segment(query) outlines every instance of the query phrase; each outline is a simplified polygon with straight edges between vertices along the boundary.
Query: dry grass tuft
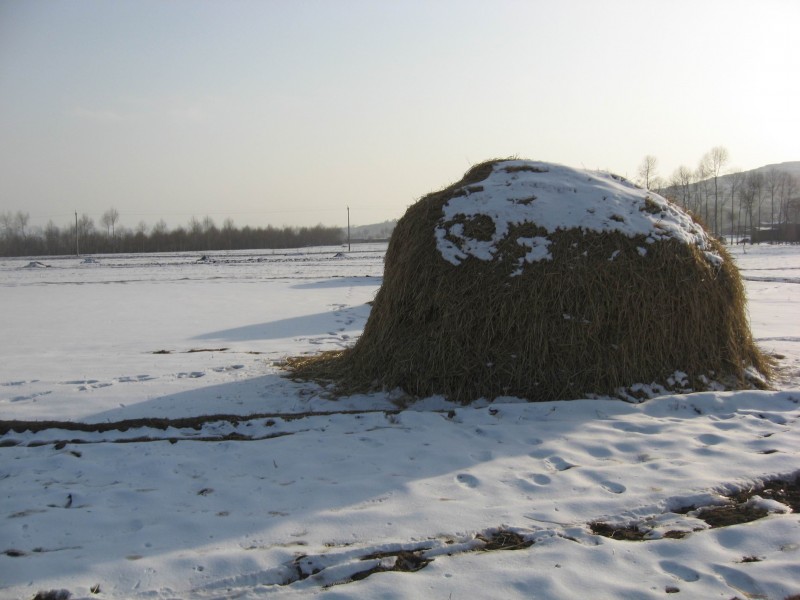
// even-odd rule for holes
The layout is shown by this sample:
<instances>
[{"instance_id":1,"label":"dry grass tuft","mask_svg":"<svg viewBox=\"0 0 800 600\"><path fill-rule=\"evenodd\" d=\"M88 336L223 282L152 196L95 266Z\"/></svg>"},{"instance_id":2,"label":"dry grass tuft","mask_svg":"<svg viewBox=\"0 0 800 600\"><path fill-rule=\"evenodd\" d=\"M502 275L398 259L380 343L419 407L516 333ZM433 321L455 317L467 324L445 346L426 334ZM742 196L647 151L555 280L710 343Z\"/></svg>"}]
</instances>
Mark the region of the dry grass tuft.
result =
<instances>
[{"instance_id":1,"label":"dry grass tuft","mask_svg":"<svg viewBox=\"0 0 800 600\"><path fill-rule=\"evenodd\" d=\"M398 223L390 241L385 260L384 279L363 334L351 349L287 360L293 377L335 382L339 393L399 388L418 398L436 394L465 403L483 397L516 396L535 401L583 398L589 395L615 395L619 389L639 383L656 383L673 390L672 373L685 372L691 389L706 389L709 379L724 382L728 388L749 387L748 367L769 377L770 364L753 343L747 320L744 290L737 270L723 246L711 239L712 250L724 259L719 265L708 261L697 247L672 239L650 243L618 233L595 233L574 229L548 233L534 223L523 223L510 232L493 262L469 258L457 267L442 258L437 249L434 233L445 203L491 175L496 159L473 166L460 181L413 204ZM511 277L526 249L513 240L547 234L553 259L526 264L520 275ZM491 237L494 224L481 219L463 217L474 238Z\"/></svg>"}]
</instances>

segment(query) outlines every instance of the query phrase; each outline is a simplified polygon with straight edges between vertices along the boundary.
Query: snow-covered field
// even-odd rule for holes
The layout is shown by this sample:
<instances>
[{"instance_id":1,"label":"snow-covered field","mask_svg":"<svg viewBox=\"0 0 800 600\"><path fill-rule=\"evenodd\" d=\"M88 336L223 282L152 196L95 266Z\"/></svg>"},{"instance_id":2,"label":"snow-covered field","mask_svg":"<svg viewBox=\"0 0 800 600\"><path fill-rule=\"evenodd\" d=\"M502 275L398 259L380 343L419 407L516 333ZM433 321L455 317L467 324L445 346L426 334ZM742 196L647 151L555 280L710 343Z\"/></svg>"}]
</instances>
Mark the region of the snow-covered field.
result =
<instances>
[{"instance_id":1,"label":"snow-covered field","mask_svg":"<svg viewBox=\"0 0 800 600\"><path fill-rule=\"evenodd\" d=\"M406 407L402 394L388 393L333 399L313 383L288 381L275 364L288 356L347 346L360 334L382 277L384 245L297 251L124 256L0 259L0 420L0 598L33 598L39 591L66 590L75 598L251 598L320 595L326 598L609 598L786 598L800 592L800 518L781 494L751 491L777 476L792 481L800 471L800 246L732 247L746 281L753 332L762 347L780 357L776 391L707 393L658 397L637 405L609 399L529 404L510 397L463 408L432 397ZM766 516L747 523L711 527L701 509L727 503L734 492L743 492L744 513ZM62 422L10 428L9 420ZM642 541L623 539L638 530Z\"/></svg>"}]
</instances>

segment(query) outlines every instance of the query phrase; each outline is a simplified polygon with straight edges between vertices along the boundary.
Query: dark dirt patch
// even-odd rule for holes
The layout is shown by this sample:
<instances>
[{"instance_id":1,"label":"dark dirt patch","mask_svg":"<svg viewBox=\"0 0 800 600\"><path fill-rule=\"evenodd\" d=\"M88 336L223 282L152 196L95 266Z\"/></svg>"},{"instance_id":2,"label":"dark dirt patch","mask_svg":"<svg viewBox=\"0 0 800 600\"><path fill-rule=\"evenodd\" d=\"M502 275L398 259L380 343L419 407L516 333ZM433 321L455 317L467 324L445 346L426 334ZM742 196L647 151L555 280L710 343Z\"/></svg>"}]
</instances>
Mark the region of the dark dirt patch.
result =
<instances>
[{"instance_id":1,"label":"dark dirt patch","mask_svg":"<svg viewBox=\"0 0 800 600\"><path fill-rule=\"evenodd\" d=\"M670 530L663 534L663 538L674 539L681 539L687 536L689 532L677 530Z\"/></svg>"},{"instance_id":2,"label":"dark dirt patch","mask_svg":"<svg viewBox=\"0 0 800 600\"><path fill-rule=\"evenodd\" d=\"M381 559L391 557L395 557L395 564L391 567L381 567L380 571L389 571L412 572L420 570L429 564L433 560L423 557L421 551L413 551L401 550L394 552L380 552L367 555L361 558L364 560Z\"/></svg>"},{"instance_id":3,"label":"dark dirt patch","mask_svg":"<svg viewBox=\"0 0 800 600\"><path fill-rule=\"evenodd\" d=\"M223 352L228 350L227 346L226 348L203 348L191 349L185 352L188 353L212 352Z\"/></svg>"},{"instance_id":4,"label":"dark dirt patch","mask_svg":"<svg viewBox=\"0 0 800 600\"><path fill-rule=\"evenodd\" d=\"M525 540L522 536L512 531L503 530L492 533L489 537L479 534L475 537L486 544L478 550L486 551L507 550L515 550L527 548L533 545L533 540Z\"/></svg>"},{"instance_id":5,"label":"dark dirt patch","mask_svg":"<svg viewBox=\"0 0 800 600\"><path fill-rule=\"evenodd\" d=\"M788 506L796 513L800 508L800 475L790 478L777 478L766 482L761 485L738 492L729 496L732 504L723 506L701 509L696 516L714 528L751 522L768 516L767 510L753 506L748 506L748 501L756 495L760 497L777 501Z\"/></svg>"},{"instance_id":6,"label":"dark dirt patch","mask_svg":"<svg viewBox=\"0 0 800 600\"><path fill-rule=\"evenodd\" d=\"M716 528L746 523L760 519L768 515L768 511L758 508L741 505L735 506L723 506L710 508L702 510L697 514L698 518L704 521L712 528Z\"/></svg>"},{"instance_id":7,"label":"dark dirt patch","mask_svg":"<svg viewBox=\"0 0 800 600\"><path fill-rule=\"evenodd\" d=\"M606 523L600 522L591 522L589 526L593 534L602 536L617 540L632 541L643 541L645 538L645 532L640 531L635 525L616 527Z\"/></svg>"},{"instance_id":8,"label":"dark dirt patch","mask_svg":"<svg viewBox=\"0 0 800 600\"><path fill-rule=\"evenodd\" d=\"M66 590L62 589L60 590L54 590L40 591L34 596L32 600L69 600L71 597L71 593Z\"/></svg>"},{"instance_id":9,"label":"dark dirt patch","mask_svg":"<svg viewBox=\"0 0 800 600\"><path fill-rule=\"evenodd\" d=\"M800 511L800 473L793 478L778 478L765 482L762 486L740 492L730 497L736 502L745 502L756 495L766 498L775 500L792 508L794 512Z\"/></svg>"},{"instance_id":10,"label":"dark dirt patch","mask_svg":"<svg viewBox=\"0 0 800 600\"><path fill-rule=\"evenodd\" d=\"M448 231L456 224L460 224L463 228L462 233L463 237L484 241L491 241L496 231L496 226L494 220L490 217L486 215L473 215L457 214L450 220L445 223ZM459 238L448 233L447 239L458 246L460 242Z\"/></svg>"}]
</instances>

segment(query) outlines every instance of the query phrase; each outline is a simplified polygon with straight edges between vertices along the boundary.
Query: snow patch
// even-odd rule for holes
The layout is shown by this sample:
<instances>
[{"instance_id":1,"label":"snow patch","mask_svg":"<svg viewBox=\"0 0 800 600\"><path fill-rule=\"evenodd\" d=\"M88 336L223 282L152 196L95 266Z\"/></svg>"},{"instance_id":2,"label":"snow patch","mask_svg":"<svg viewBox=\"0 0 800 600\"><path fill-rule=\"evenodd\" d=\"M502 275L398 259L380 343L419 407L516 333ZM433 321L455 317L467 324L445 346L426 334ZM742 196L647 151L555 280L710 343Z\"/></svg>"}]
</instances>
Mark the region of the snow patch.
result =
<instances>
[{"instance_id":1,"label":"snow patch","mask_svg":"<svg viewBox=\"0 0 800 600\"><path fill-rule=\"evenodd\" d=\"M466 185L442 207L443 214L434 231L439 252L444 259L457 267L470 256L484 261L494 260L498 252L498 244L506 238L511 228L526 223L535 224L551 234L559 230L572 229L601 233L620 233L629 237L644 236L648 243L669 239L700 247L709 262L718 266L724 259L709 249L709 241L702 228L685 213L659 195L635 186L624 179L607 173L580 170L549 163L519 160L496 163L490 176L478 185ZM519 261L521 265L551 259L549 238L542 236L530 238L518 238L517 243L531 250ZM488 217L494 225L494 232L479 239L470 235L464 225L465 220ZM639 255L646 256L646 249L639 247ZM521 273L519 268L511 276Z\"/></svg>"}]
</instances>

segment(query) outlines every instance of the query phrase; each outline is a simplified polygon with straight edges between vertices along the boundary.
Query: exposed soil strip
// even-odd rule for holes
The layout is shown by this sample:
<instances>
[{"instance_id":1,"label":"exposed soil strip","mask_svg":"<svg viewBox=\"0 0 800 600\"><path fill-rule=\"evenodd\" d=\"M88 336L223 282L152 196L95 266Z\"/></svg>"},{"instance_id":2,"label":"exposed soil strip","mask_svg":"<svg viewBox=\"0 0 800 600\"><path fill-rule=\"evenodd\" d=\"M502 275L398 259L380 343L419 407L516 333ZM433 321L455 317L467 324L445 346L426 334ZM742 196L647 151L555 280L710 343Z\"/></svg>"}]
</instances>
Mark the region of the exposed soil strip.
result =
<instances>
[{"instance_id":1,"label":"exposed soil strip","mask_svg":"<svg viewBox=\"0 0 800 600\"><path fill-rule=\"evenodd\" d=\"M767 481L761 485L728 495L731 504L708 507L687 506L674 512L681 514L693 513L695 517L707 523L711 529L751 522L765 517L769 514L767 510L749 501L755 496L777 501L789 507L795 513L800 511L800 473L791 478L778 478ZM636 524L619 527L602 522L593 522L588 525L594 534L618 540L635 541L644 541L648 539L649 530L647 527L641 528ZM667 531L663 537L681 538L689 534L682 531Z\"/></svg>"},{"instance_id":2,"label":"exposed soil strip","mask_svg":"<svg viewBox=\"0 0 800 600\"><path fill-rule=\"evenodd\" d=\"M119 443L117 444L160 442L167 441L174 444L180 441L187 442L255 441L271 439L292 435L297 432L279 432L258 436L249 436L233 432L226 434L192 437L175 436L163 437L142 436L133 438L87 440L78 438L65 440L32 441L27 443L25 447L37 447L53 445L56 450L61 450L69 444L79 445L84 444ZM73 456L81 457L80 452L72 451ZM5 447L20 444L6 443Z\"/></svg>"},{"instance_id":3,"label":"exposed soil strip","mask_svg":"<svg viewBox=\"0 0 800 600\"><path fill-rule=\"evenodd\" d=\"M213 352L226 352L229 348L225 347L223 348L196 348L190 349L180 353L190 353ZM161 349L160 350L152 351L151 354L161 355L172 354L176 351Z\"/></svg>"},{"instance_id":4,"label":"exposed soil strip","mask_svg":"<svg viewBox=\"0 0 800 600\"><path fill-rule=\"evenodd\" d=\"M4 435L12 431L18 433L26 432L37 433L50 429L56 429L94 433L101 433L111 431L126 431L137 428L150 428L164 430L170 428L199 430L207 423L224 421L235 425L252 420L263 419L279 419L290 421L313 417L320 417L338 415L353 415L377 413L383 413L387 415L396 415L402 410L376 410L348 410L332 412L318 411L291 413L260 413L244 415L218 414L179 418L150 418L130 419L111 422L93 423L48 420L36 421L12 420L0 420L0 435Z\"/></svg>"}]
</instances>

